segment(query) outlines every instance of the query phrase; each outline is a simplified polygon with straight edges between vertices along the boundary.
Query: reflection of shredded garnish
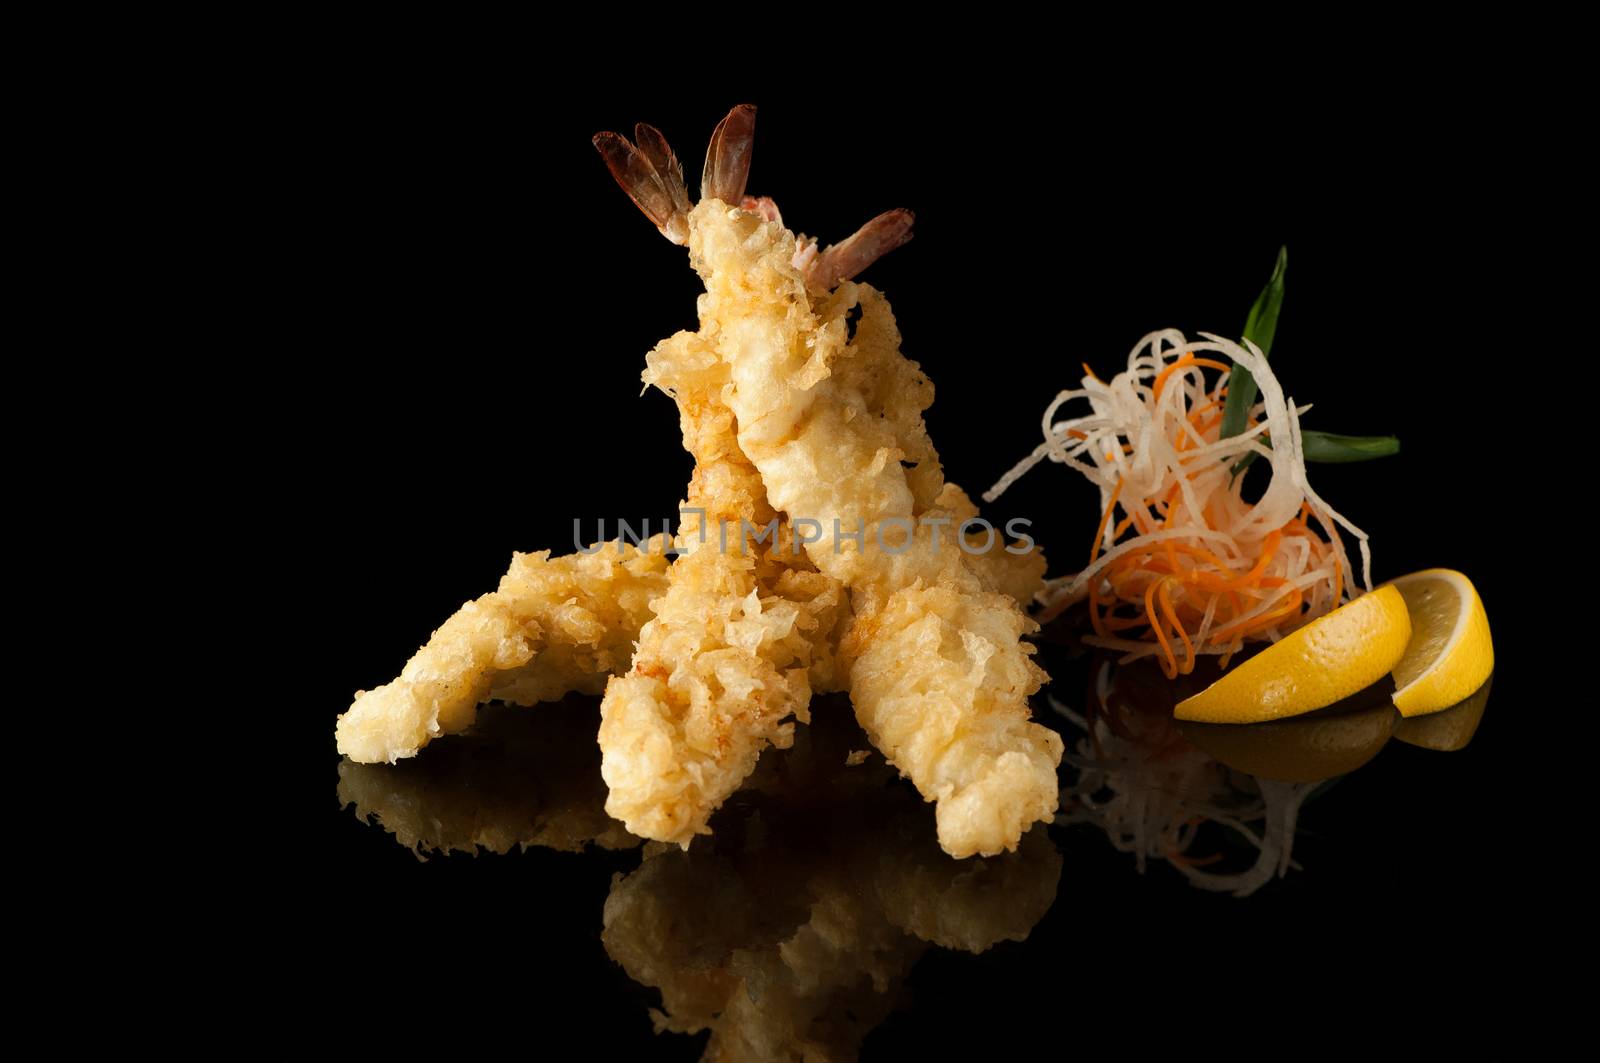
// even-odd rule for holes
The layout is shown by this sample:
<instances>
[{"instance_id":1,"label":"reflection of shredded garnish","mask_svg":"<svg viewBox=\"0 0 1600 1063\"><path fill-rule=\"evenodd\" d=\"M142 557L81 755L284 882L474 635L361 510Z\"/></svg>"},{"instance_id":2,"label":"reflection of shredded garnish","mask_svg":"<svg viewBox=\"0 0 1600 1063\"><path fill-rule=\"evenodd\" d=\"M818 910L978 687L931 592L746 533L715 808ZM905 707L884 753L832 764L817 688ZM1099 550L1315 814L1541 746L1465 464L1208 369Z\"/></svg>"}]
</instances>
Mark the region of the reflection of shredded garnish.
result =
<instances>
[{"instance_id":1,"label":"reflection of shredded garnish","mask_svg":"<svg viewBox=\"0 0 1600 1063\"><path fill-rule=\"evenodd\" d=\"M1068 781L1063 790L1057 824L1089 823L1104 831L1116 850L1133 853L1142 874L1150 858L1164 859L1198 887L1246 896L1292 867L1291 852L1299 808L1315 784L1291 784L1259 779L1232 771L1183 739L1167 715L1134 711L1112 687L1109 664L1101 669L1089 709L1082 717L1051 697L1050 706L1084 733L1063 759ZM1223 853L1191 853L1207 821L1231 831L1259 851L1254 864L1243 872L1223 873L1206 869L1222 860Z\"/></svg>"},{"instance_id":2,"label":"reflection of shredded garnish","mask_svg":"<svg viewBox=\"0 0 1600 1063\"><path fill-rule=\"evenodd\" d=\"M1156 655L1169 678L1193 670L1198 654L1222 654L1223 666L1248 640L1276 640L1341 603L1355 580L1336 525L1342 525L1358 539L1363 562L1363 583L1370 589L1370 557L1365 534L1320 499L1307 480L1298 410L1288 401L1260 351L1204 332L1196 343L1174 329L1146 335L1129 355L1128 368L1107 383L1086 372L1081 388L1060 392L1042 417L1045 441L983 496L991 501L1033 466L1046 458L1078 469L1101 489L1102 514L1085 570L1050 583L1039 597L1048 617L1087 597L1094 633L1085 642L1124 652L1123 662ZM1229 363L1197 356L1201 352L1217 352L1250 371L1262 392L1241 435L1219 439ZM1272 476L1258 500L1245 502L1236 465L1250 454L1267 460ZM1080 397L1090 402L1090 414L1055 421L1061 406ZM1208 385L1206 369L1225 375Z\"/></svg>"}]
</instances>

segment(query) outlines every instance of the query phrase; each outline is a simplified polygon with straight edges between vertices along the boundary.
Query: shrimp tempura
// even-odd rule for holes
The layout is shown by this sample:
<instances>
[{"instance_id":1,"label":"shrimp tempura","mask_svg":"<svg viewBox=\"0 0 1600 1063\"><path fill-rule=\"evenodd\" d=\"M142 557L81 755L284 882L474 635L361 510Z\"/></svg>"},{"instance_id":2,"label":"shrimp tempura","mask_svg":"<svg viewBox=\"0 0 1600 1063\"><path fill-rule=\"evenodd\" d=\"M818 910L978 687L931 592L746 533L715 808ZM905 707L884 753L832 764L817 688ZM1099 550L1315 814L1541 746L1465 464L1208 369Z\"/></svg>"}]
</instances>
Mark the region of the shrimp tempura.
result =
<instances>
[{"instance_id":1,"label":"shrimp tempura","mask_svg":"<svg viewBox=\"0 0 1600 1063\"><path fill-rule=\"evenodd\" d=\"M792 533L782 522L768 543L753 543L744 524L763 530L776 516L766 500L759 476L736 446L732 414L712 397L727 374L693 334L682 333L653 350L645 376L679 401L685 446L697 459L677 538L681 555L669 570L669 589L642 630L630 671L607 684L599 733L603 775L610 789L606 810L639 836L686 845L698 834L708 833L709 815L740 787L768 745L786 748L792 740L793 718L806 722L812 689L837 689L835 654L846 596L842 588L793 551Z\"/></svg>"},{"instance_id":2,"label":"shrimp tempura","mask_svg":"<svg viewBox=\"0 0 1600 1063\"><path fill-rule=\"evenodd\" d=\"M944 485L936 464L903 467L925 432L891 396L906 389L879 386L886 375L908 379L931 400L931 389L914 364L901 357L888 303L872 288L843 280L831 294L814 291L816 258L778 221L707 198L686 218L692 260L707 286L699 303L701 334L731 369L728 403L739 423L739 446L760 471L771 503L791 516L817 519L832 533L806 547L817 568L850 588L856 617L845 647L857 717L877 746L937 807L940 842L954 856L1012 850L1028 826L1055 813L1062 742L1053 731L1031 721L1026 699L1045 678L1019 637L1035 627L1002 588L1004 568L973 563L956 541L956 511L937 508ZM848 334L847 313L859 304L864 315L854 338Z\"/></svg>"},{"instance_id":3,"label":"shrimp tempura","mask_svg":"<svg viewBox=\"0 0 1600 1063\"><path fill-rule=\"evenodd\" d=\"M812 689L837 689L835 659L845 592L794 549L792 531L769 506L759 474L737 446L735 420L720 396L728 385L728 369L698 336L685 331L663 342L650 354L644 380L672 396L678 404L684 445L697 462L682 515L669 589L642 630L629 674L612 679L606 689L599 735L609 812L637 835L687 847L720 805L744 783L765 747L791 744L794 718L806 722ZM613 133L594 139L623 188L651 215L672 239L689 204L678 161L657 130L640 124L633 144ZM737 111L717 129L705 179L735 199L743 187L738 145L746 144L752 115ZM752 543L747 527L766 541Z\"/></svg>"},{"instance_id":4,"label":"shrimp tempura","mask_svg":"<svg viewBox=\"0 0 1600 1063\"><path fill-rule=\"evenodd\" d=\"M666 539L659 535L641 548L616 541L597 545L592 552L550 558L548 551L516 554L497 590L465 604L441 626L407 664L398 678L371 691L358 692L350 709L337 720L337 750L356 763L390 763L414 755L433 738L462 731L473 724L479 704L494 697L524 705L553 700L572 692L599 694L611 674L626 668L641 627L651 617L650 602L666 592Z\"/></svg>"},{"instance_id":5,"label":"shrimp tempura","mask_svg":"<svg viewBox=\"0 0 1600 1063\"><path fill-rule=\"evenodd\" d=\"M797 528L806 521L833 532L804 545L819 572L849 587L855 619L841 650L858 718L878 747L938 808L940 844L957 857L1014 848L1028 825L1051 817L1058 799L1059 735L1029 721L1027 698L1044 679L1020 637L1033 627L1013 596L1033 589L1043 571L1038 560L970 559L959 527L972 508L965 494L947 489L921 414L934 395L917 365L902 357L889 305L873 289L849 281L870 262L910 239L910 211L887 211L836 247L824 248L787 230L774 202L744 196L756 109L741 105L716 128L701 185L702 201L691 210L677 161L653 127L638 126L637 147L612 132L594 138L615 178L670 241L689 244L691 262L706 284L698 333L681 333L657 348L659 360L703 363L710 351L727 375L714 391L685 395L685 416L704 402L724 402L736 420L736 449L760 472L767 501ZM852 337L845 316L859 305L863 319Z\"/></svg>"}]
</instances>

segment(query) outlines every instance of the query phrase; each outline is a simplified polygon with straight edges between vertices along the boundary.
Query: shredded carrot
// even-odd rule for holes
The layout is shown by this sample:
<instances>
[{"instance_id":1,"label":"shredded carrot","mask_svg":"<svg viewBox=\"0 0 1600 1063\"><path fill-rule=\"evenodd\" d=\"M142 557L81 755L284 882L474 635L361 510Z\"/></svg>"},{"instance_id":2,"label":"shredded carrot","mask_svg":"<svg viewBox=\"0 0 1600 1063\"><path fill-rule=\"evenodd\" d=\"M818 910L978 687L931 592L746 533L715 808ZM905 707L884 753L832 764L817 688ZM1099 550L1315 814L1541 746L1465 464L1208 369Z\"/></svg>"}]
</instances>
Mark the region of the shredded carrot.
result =
<instances>
[{"instance_id":1,"label":"shredded carrot","mask_svg":"<svg viewBox=\"0 0 1600 1063\"><path fill-rule=\"evenodd\" d=\"M1099 522L1091 550L1089 561L1091 566L1099 556L1101 542L1111 515L1114 512L1123 481L1120 477L1116 483ZM1091 621L1097 633L1105 636L1107 631L1099 612L1097 589L1091 585L1090 592L1090 609Z\"/></svg>"},{"instance_id":2,"label":"shredded carrot","mask_svg":"<svg viewBox=\"0 0 1600 1063\"><path fill-rule=\"evenodd\" d=\"M1112 513L1114 512L1123 481L1120 477L1114 486L1110 497L1100 519L1092 546L1089 562L1092 565L1099 555L1101 543L1108 522Z\"/></svg>"},{"instance_id":3,"label":"shredded carrot","mask_svg":"<svg viewBox=\"0 0 1600 1063\"><path fill-rule=\"evenodd\" d=\"M1173 536L1115 558L1087 587L1091 623L1097 636L1153 642L1158 662L1169 677L1192 672L1200 653L1220 654L1224 668L1248 641L1276 637L1302 621L1308 594L1274 573L1299 573L1307 565L1331 567L1335 606L1343 598L1344 561L1324 529L1313 529L1311 503L1307 499L1294 519L1258 538L1234 539L1227 548L1215 548L1208 538ZM1217 467L1198 447L1218 443L1226 392L1225 375L1212 389L1187 390L1178 401L1180 420L1165 419L1174 449L1181 452L1176 482L1168 481L1154 498L1123 498L1124 476L1118 475L1096 528L1089 564L1131 531L1142 536L1194 527L1228 532L1218 520L1240 500L1236 484L1219 493L1215 487L1201 489L1201 513L1190 512L1184 485ZM1228 372L1232 367L1188 352L1153 372L1149 402L1159 401L1173 375L1195 369ZM1134 449L1131 443L1101 435L1103 460L1110 464ZM1091 436L1077 428L1066 430L1074 438L1088 440ZM1291 539L1306 546L1284 549Z\"/></svg>"},{"instance_id":4,"label":"shredded carrot","mask_svg":"<svg viewBox=\"0 0 1600 1063\"><path fill-rule=\"evenodd\" d=\"M1162 664L1163 670L1169 679L1175 678L1178 673L1175 657L1166 636L1160 619L1156 612L1154 605L1157 583L1153 581L1146 590L1144 596L1145 614L1151 625L1163 655Z\"/></svg>"},{"instance_id":5,"label":"shredded carrot","mask_svg":"<svg viewBox=\"0 0 1600 1063\"><path fill-rule=\"evenodd\" d=\"M1234 637L1238 637L1273 626L1280 620L1298 610L1302 602L1302 593L1299 588L1294 588L1283 605L1278 606L1256 617L1233 621L1213 632L1213 637L1218 637L1226 630ZM1272 582L1263 580L1264 585Z\"/></svg>"},{"instance_id":6,"label":"shredded carrot","mask_svg":"<svg viewBox=\"0 0 1600 1063\"><path fill-rule=\"evenodd\" d=\"M1230 371L1231 367L1219 362L1208 359L1198 359L1191 353L1184 354L1181 358L1165 367L1156 377L1153 386L1153 398L1159 400L1163 388L1168 378L1176 371L1193 366L1198 366L1215 369L1225 372Z\"/></svg>"},{"instance_id":7,"label":"shredded carrot","mask_svg":"<svg viewBox=\"0 0 1600 1063\"><path fill-rule=\"evenodd\" d=\"M1148 335L1131 353L1127 370L1104 382L1085 362L1086 397L1095 415L1068 425L1044 425L1053 455L1037 450L995 485L991 497L1045 457L1062 458L1055 441L1066 436L1081 443L1075 450L1098 468L1076 460L1069 462L1109 491L1090 549L1090 570L1052 580L1041 597L1047 619L1086 596L1094 633L1087 641L1125 652L1129 659L1153 655L1169 677L1192 673L1201 654L1218 655L1225 670L1251 642L1277 640L1344 600L1349 562L1335 524L1349 523L1318 500L1303 481L1303 463L1294 468L1292 505L1277 485L1247 502L1244 478L1232 472L1243 455L1261 450L1258 441L1291 430L1297 415L1268 368L1260 368L1263 400L1249 415L1246 435L1225 441L1221 436L1230 363L1249 361L1240 345L1209 335L1197 343L1169 330ZM1283 455L1273 454L1270 473L1275 479L1285 473ZM1349 525L1350 532L1365 543L1366 535ZM1115 547L1121 552L1107 562L1104 555Z\"/></svg>"},{"instance_id":8,"label":"shredded carrot","mask_svg":"<svg viewBox=\"0 0 1600 1063\"><path fill-rule=\"evenodd\" d=\"M1176 666L1176 670L1184 674L1189 674L1194 669L1195 657L1192 642L1180 621L1172 604L1169 591L1171 580L1164 580L1159 583L1160 588L1158 595L1164 614L1184 644L1185 650L1185 660L1181 666Z\"/></svg>"}]
</instances>

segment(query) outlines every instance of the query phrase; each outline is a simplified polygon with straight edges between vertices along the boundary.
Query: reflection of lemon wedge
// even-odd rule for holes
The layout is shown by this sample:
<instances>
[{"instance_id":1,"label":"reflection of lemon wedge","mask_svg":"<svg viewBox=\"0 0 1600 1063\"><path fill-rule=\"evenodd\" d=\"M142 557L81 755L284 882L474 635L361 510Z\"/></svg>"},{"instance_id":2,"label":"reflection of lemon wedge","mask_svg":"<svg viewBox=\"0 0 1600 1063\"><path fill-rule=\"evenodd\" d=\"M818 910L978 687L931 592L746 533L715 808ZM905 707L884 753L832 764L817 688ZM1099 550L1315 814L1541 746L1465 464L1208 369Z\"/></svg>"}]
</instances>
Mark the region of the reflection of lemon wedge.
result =
<instances>
[{"instance_id":1,"label":"reflection of lemon wedge","mask_svg":"<svg viewBox=\"0 0 1600 1063\"><path fill-rule=\"evenodd\" d=\"M1368 707L1353 711L1305 716L1245 726L1180 721L1178 728L1185 739L1228 767L1262 778L1296 783L1315 782L1350 772L1374 758L1387 742L1398 718L1388 700L1378 697Z\"/></svg>"},{"instance_id":2,"label":"reflection of lemon wedge","mask_svg":"<svg viewBox=\"0 0 1600 1063\"><path fill-rule=\"evenodd\" d=\"M1394 586L1382 586L1302 627L1228 672L1204 691L1179 703L1174 711L1177 719L1216 723L1252 723L1302 714L1327 706L1361 690L1390 672L1402 657L1412 633L1405 600Z\"/></svg>"},{"instance_id":3,"label":"reflection of lemon wedge","mask_svg":"<svg viewBox=\"0 0 1600 1063\"><path fill-rule=\"evenodd\" d=\"M1458 705L1431 714L1399 719L1394 729L1394 737L1409 744L1438 751L1451 752L1465 748L1477 730L1485 710L1492 684L1492 677L1476 693Z\"/></svg>"},{"instance_id":4,"label":"reflection of lemon wedge","mask_svg":"<svg viewBox=\"0 0 1600 1063\"><path fill-rule=\"evenodd\" d=\"M1397 689L1393 701L1403 716L1411 717L1439 711L1462 702L1482 686L1493 670L1493 649L1486 612L1472 583L1462 573L1445 569L1430 569L1390 581L1404 599L1414 628L1410 642L1393 672Z\"/></svg>"}]
</instances>

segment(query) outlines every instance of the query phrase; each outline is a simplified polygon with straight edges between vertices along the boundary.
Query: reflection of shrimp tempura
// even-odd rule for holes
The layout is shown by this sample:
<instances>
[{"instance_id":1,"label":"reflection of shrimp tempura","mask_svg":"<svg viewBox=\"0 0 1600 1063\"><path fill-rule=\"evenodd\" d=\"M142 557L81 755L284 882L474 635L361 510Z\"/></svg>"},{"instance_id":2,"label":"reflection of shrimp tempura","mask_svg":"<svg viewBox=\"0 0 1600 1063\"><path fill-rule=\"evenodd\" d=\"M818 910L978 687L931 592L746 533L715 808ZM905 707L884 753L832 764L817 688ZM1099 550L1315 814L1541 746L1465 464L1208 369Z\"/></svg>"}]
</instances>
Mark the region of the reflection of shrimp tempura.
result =
<instances>
[{"instance_id":1,"label":"reflection of shrimp tempura","mask_svg":"<svg viewBox=\"0 0 1600 1063\"><path fill-rule=\"evenodd\" d=\"M605 792L593 739L596 704L594 698L575 695L535 712L496 703L484 707L471 731L404 763L373 765L341 761L337 791L340 807L354 805L357 818L376 822L422 860L428 852L505 853L516 847L581 852L591 844L608 849L629 849L640 843L604 812Z\"/></svg>"},{"instance_id":2,"label":"reflection of shrimp tempura","mask_svg":"<svg viewBox=\"0 0 1600 1063\"><path fill-rule=\"evenodd\" d=\"M605 905L602 939L608 953L637 981L660 989L662 1008L651 1012L657 1031L711 1032L703 1059L854 1060L867 1033L892 1010L909 969L930 946L979 954L1002 940L1023 941L1056 899L1063 861L1043 826L1028 833L1016 851L992 859L957 863L941 852L916 799L903 787L886 785L894 774L881 760L842 770L847 751L863 739L842 706L818 705L815 722L780 756L764 758L744 795L722 813L714 839L688 852L647 845L639 868L615 880Z\"/></svg>"}]
</instances>

